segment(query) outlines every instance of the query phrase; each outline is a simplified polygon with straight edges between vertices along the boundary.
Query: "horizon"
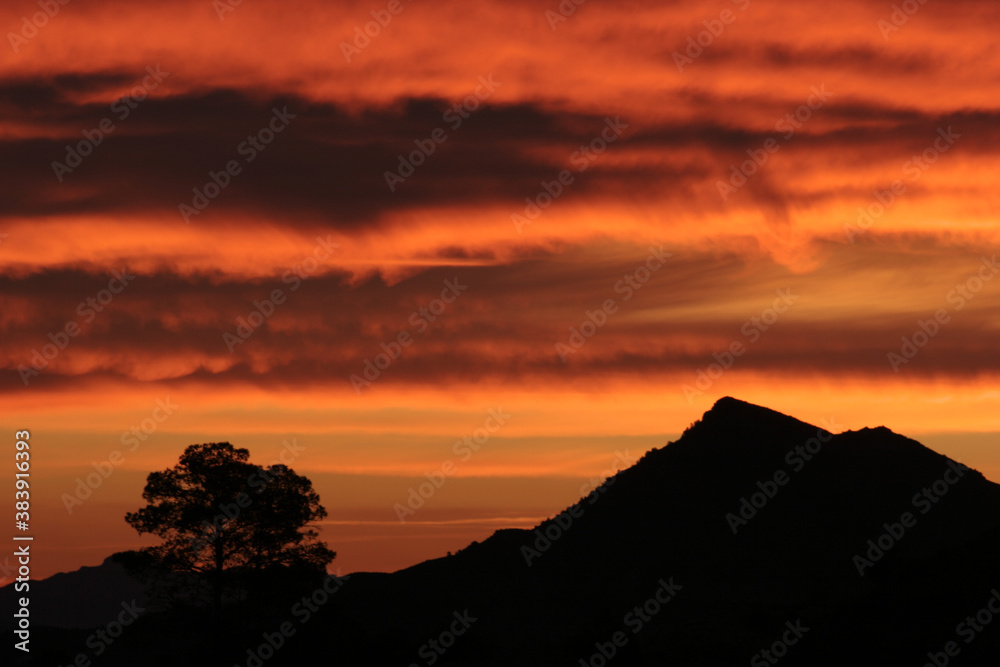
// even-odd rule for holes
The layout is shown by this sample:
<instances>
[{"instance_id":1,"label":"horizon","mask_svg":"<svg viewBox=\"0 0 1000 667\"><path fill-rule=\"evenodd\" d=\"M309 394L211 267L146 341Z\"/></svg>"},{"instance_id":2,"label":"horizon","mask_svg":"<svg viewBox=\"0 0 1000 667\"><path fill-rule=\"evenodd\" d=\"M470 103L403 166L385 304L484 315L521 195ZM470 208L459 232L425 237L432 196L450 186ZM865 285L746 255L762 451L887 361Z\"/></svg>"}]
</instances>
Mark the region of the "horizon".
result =
<instances>
[{"instance_id":1,"label":"horizon","mask_svg":"<svg viewBox=\"0 0 1000 667\"><path fill-rule=\"evenodd\" d=\"M0 184L0 330L3 336L0 432L31 431L32 574L44 576L98 563L115 551L151 544L123 521L141 505L146 475L172 466L188 444L230 442L264 465L283 456L314 484L329 515L320 529L343 571L392 571L457 550L504 527L529 527L576 501L592 479L675 439L721 396L734 396L816 425L829 418L847 431L883 425L1000 481L1000 389L997 139L1000 93L988 83L1000 69L993 33L1000 7L970 0L897 9L891 0L850 0L834 10L765 0L663 3L388 1L305 2L176 0L158 5L17 0L0 10ZM419 508L408 505L414 488L435 486Z\"/></svg>"},{"instance_id":2,"label":"horizon","mask_svg":"<svg viewBox=\"0 0 1000 667\"><path fill-rule=\"evenodd\" d=\"M413 555L380 554L375 550L380 540L374 540L376 544L369 555L371 562L383 562L387 564L380 568L362 568L344 569L340 555L328 566L328 570L339 576L361 572L388 573L402 570L425 561L440 558L463 549L472 543L484 540L497 530L511 528L532 529L584 498L603 481L621 471L630 468L649 451L665 447L680 438L680 433L677 438L634 455L628 448L623 452L617 449L612 465L583 481L578 489L579 495L570 494L563 504L554 507L546 513L539 516L464 518L455 519L441 518L441 512L424 511L424 505L432 502L435 494L447 484L454 487L461 478L455 477L440 469L427 474L409 487L410 494L394 505L395 518L388 520L341 520L329 518L315 522L320 529L320 538L329 540L328 530L348 531L352 528L361 528L368 536L378 527L397 529L388 532L398 534L401 528L418 526L430 534L429 526L466 526L466 531L437 537L426 548L427 556L418 556L412 562L403 558L413 559ZM39 568L34 564L32 580L44 579L56 574L72 572L83 567L97 567L115 552L152 545L159 541L153 538L134 538L131 542L125 543L100 557L95 562L84 562L75 567L35 575ZM989 482L998 483L999 474L991 479L990 472L1000 473L1000 467L983 469L967 460L963 460L938 449L929 440L913 437L890 428L892 432L915 440L935 451L979 471ZM90 498L77 493L63 499L64 505L72 508L83 507ZM250 462L262 465L285 463L295 469L294 462L281 454L270 461L257 460L251 451ZM323 486L337 486L336 482L325 476L307 476L312 479L318 492ZM833 420L824 417L816 423L804 422L811 425L829 429L840 425ZM716 400L712 407L724 399L734 399L758 408L774 410L768 406L755 404L732 396L724 396ZM302 448L285 441L281 453L298 453ZM831 431L835 435L850 431L854 432L868 428L877 428L885 426L879 425ZM551 476L542 476L537 480L543 485L553 481ZM481 485L483 477L468 477L468 481ZM14 579L0 576L0 586L6 585ZM557 479L561 482L578 479L566 476ZM786 417L798 420L796 416L776 411ZM396 481L411 480L404 476L398 476ZM320 502L327 504L321 492ZM140 498L136 503L136 508L143 503ZM219 517L223 517L224 509L220 508ZM942 434L943 442L948 438L948 434ZM692 422L701 420L708 411ZM98 491L100 486L91 489L91 493ZM85 480L84 485L77 488L88 488ZM466 489L466 495L475 494ZM418 514L420 518L414 521L413 517ZM334 479L345 475L332 475ZM395 561L403 564L394 567ZM524 478L512 478L522 482ZM296 470L299 474L303 474L303 470ZM145 483L145 473L141 476ZM124 525L124 516L121 521Z\"/></svg>"}]
</instances>

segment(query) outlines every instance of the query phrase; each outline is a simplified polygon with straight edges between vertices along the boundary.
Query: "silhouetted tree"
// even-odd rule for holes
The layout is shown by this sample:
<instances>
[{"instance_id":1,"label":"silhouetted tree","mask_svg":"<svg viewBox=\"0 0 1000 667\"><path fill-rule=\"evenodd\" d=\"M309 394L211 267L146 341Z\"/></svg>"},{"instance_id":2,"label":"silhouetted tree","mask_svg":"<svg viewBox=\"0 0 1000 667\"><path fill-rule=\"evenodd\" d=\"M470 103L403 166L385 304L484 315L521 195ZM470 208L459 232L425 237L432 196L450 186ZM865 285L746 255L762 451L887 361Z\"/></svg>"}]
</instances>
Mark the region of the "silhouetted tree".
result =
<instances>
[{"instance_id":1,"label":"silhouetted tree","mask_svg":"<svg viewBox=\"0 0 1000 667\"><path fill-rule=\"evenodd\" d=\"M140 550L141 559L167 572L191 576L208 581L216 611L221 609L224 589L232 574L242 575L243 580L258 580L263 573L277 570L322 572L336 554L320 541L312 522L328 516L309 479L280 464L265 467L249 463L249 450L234 448L229 442L189 445L173 468L149 474L143 494L148 506L126 514L125 520L141 534L150 533L164 539L161 545Z\"/></svg>"}]
</instances>

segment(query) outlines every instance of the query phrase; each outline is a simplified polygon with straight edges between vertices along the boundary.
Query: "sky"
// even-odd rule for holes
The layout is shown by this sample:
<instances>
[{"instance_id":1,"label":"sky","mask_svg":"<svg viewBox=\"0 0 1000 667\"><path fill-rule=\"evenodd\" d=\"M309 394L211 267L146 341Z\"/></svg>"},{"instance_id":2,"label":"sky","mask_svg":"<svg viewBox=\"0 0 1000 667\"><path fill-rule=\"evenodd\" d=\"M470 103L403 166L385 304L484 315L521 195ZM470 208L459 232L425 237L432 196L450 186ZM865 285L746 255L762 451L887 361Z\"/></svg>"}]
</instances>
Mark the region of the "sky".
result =
<instances>
[{"instance_id":1,"label":"sky","mask_svg":"<svg viewBox=\"0 0 1000 667\"><path fill-rule=\"evenodd\" d=\"M387 1L166 0L158 3L11 0L0 13L0 395L0 431L13 458L16 430L30 430L35 576L98 564L112 552L147 544L122 519L139 507L146 474L172 466L190 443L230 441L262 464L283 460L311 479L330 515L320 528L342 571L391 571L462 548L502 527L531 527L585 495L596 482L672 439L727 394L839 431L883 424L1000 480L997 244L1000 57L993 45L1000 5L982 1L845 1L832 7L761 0L697 2Z\"/></svg>"}]
</instances>

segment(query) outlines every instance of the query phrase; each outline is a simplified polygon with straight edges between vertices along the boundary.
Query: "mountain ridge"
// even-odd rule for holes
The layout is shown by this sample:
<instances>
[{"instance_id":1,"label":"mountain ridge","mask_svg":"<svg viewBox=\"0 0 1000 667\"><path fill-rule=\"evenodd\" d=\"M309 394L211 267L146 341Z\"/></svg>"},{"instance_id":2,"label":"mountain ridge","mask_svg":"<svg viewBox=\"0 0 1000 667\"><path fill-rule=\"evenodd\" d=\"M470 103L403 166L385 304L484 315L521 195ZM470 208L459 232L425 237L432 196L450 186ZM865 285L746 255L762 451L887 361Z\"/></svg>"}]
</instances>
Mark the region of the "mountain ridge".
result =
<instances>
[{"instance_id":1,"label":"mountain ridge","mask_svg":"<svg viewBox=\"0 0 1000 667\"><path fill-rule=\"evenodd\" d=\"M452 555L422 562L394 573L353 573L296 645L282 653L288 660L309 659L337 634L358 645L356 664L411 664L423 643L453 614L465 611L478 618L459 648L441 657L442 664L576 665L594 654L595 646L638 621L629 611L668 587L673 593L616 654L616 664L647 664L663 660L692 665L728 665L746 661L786 622L815 627L783 664L919 664L923 654L908 632L933 635L982 590L1000 584L1000 574L991 566L1000 552L1000 486L945 456L883 426L838 433L745 401L724 396L675 441L651 450L572 505L531 529L502 529ZM902 618L883 636L870 630L873 609ZM911 663L884 661L885 652L907 640L914 648L900 650ZM269 627L263 622L232 632L247 643ZM913 599L910 590L921 585L933 592L934 608ZM871 654L870 662L850 657L861 648Z\"/></svg>"}]
</instances>

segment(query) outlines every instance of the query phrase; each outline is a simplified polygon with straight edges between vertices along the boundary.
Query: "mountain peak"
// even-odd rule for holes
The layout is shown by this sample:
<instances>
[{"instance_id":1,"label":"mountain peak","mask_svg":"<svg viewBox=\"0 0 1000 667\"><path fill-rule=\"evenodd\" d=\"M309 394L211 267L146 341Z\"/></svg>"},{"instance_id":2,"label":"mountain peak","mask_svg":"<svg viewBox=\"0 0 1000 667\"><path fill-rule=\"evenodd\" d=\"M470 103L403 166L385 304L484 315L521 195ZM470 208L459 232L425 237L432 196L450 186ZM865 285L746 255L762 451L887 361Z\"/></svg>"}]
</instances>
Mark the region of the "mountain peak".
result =
<instances>
[{"instance_id":1,"label":"mountain peak","mask_svg":"<svg viewBox=\"0 0 1000 667\"><path fill-rule=\"evenodd\" d=\"M779 415L787 418L787 416L774 410L729 396L725 396L718 399L709 411L705 413L703 419L711 418L725 418L734 417L745 418L762 417L774 415Z\"/></svg>"},{"instance_id":2,"label":"mountain peak","mask_svg":"<svg viewBox=\"0 0 1000 667\"><path fill-rule=\"evenodd\" d=\"M810 427L814 432L817 428L792 417L771 409L744 401L730 396L726 396L717 400L711 409L704 414L700 422L711 427L714 431L718 429L729 430L737 429L742 432L748 430L767 430L775 428L787 429L791 427L797 430L804 426Z\"/></svg>"},{"instance_id":3,"label":"mountain peak","mask_svg":"<svg viewBox=\"0 0 1000 667\"><path fill-rule=\"evenodd\" d=\"M735 456L740 459L777 451L788 443L800 443L824 430L817 426L808 424L785 414L729 396L724 396L716 401L712 408L690 427L678 443L681 449L692 447L704 453L712 452L720 456Z\"/></svg>"},{"instance_id":4,"label":"mountain peak","mask_svg":"<svg viewBox=\"0 0 1000 667\"><path fill-rule=\"evenodd\" d=\"M772 410L736 398L731 396L723 396L717 400L710 410L705 414L716 413L726 413L751 410L758 410L772 412Z\"/></svg>"}]
</instances>

